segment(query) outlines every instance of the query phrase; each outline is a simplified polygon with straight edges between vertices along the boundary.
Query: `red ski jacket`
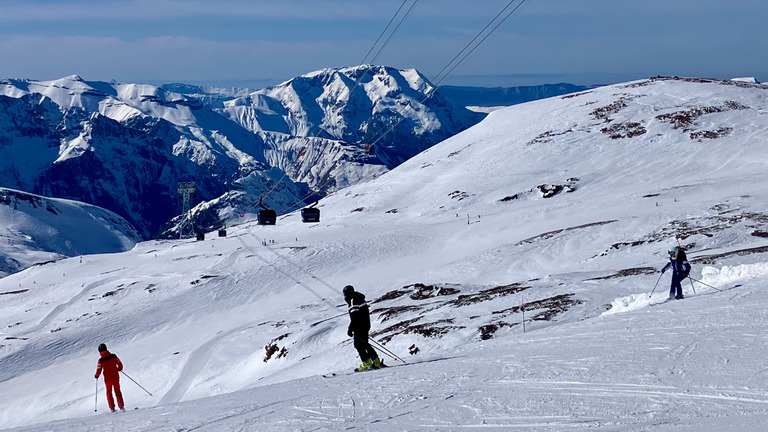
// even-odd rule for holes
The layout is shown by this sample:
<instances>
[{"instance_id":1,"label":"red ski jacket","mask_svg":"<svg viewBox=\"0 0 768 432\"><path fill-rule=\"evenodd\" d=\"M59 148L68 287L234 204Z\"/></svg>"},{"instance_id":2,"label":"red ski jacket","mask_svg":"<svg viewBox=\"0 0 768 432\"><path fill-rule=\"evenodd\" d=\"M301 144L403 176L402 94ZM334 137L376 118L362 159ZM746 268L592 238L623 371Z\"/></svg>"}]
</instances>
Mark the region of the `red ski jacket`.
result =
<instances>
[{"instance_id":1,"label":"red ski jacket","mask_svg":"<svg viewBox=\"0 0 768 432\"><path fill-rule=\"evenodd\" d=\"M95 377L97 380L103 371L105 382L114 382L119 380L119 371L123 370L123 365L117 356L111 353L107 350L100 352L101 357L98 361Z\"/></svg>"}]
</instances>

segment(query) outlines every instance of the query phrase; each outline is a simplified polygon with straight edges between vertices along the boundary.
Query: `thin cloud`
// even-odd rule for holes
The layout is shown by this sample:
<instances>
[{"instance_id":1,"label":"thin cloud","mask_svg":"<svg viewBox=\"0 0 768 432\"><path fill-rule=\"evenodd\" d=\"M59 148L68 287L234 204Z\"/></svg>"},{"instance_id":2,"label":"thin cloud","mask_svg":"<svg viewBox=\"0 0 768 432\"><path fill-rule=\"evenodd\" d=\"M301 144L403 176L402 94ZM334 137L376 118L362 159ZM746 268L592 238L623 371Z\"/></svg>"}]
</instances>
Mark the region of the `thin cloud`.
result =
<instances>
[{"instance_id":1,"label":"thin cloud","mask_svg":"<svg viewBox=\"0 0 768 432\"><path fill-rule=\"evenodd\" d=\"M241 41L214 41L176 36L146 38L128 41L113 37L55 37L19 36L0 40L0 57L25 59L29 60L3 64L2 72L3 77L18 78L53 79L76 73L87 79L108 81L112 79L129 82L141 77L154 80L200 80L213 78L222 79L250 79L263 77L265 67L271 76L285 79L327 67L349 66L352 62L345 53L346 49L360 51L363 47L350 42L345 46L335 42L281 42L257 40Z\"/></svg>"},{"instance_id":2,"label":"thin cloud","mask_svg":"<svg viewBox=\"0 0 768 432\"><path fill-rule=\"evenodd\" d=\"M316 21L326 21L361 18L375 18L387 8L383 4L372 8L370 4L353 1L314 1L304 0L292 1L289 7L284 1L250 1L242 0L192 1L170 0L134 0L130 1L67 1L53 2L43 5L38 2L16 1L0 3L0 22L40 22L74 20L113 19L142 21L215 17L222 18L261 18L296 19Z\"/></svg>"}]
</instances>

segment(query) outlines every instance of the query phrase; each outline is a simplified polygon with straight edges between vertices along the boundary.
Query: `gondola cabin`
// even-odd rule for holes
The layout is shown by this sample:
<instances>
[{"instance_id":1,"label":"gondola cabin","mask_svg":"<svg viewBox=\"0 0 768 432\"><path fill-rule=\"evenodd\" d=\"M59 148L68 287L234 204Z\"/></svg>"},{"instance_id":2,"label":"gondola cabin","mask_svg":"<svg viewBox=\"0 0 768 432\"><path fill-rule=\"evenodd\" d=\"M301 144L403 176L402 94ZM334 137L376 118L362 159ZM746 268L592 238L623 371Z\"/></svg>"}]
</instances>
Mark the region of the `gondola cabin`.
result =
<instances>
[{"instance_id":1,"label":"gondola cabin","mask_svg":"<svg viewBox=\"0 0 768 432\"><path fill-rule=\"evenodd\" d=\"M312 207L302 208L301 212L302 222L307 223L320 222L320 209Z\"/></svg>"},{"instance_id":2,"label":"gondola cabin","mask_svg":"<svg viewBox=\"0 0 768 432\"><path fill-rule=\"evenodd\" d=\"M277 216L276 211L271 209L263 209L258 212L257 219L259 225L275 225Z\"/></svg>"}]
</instances>

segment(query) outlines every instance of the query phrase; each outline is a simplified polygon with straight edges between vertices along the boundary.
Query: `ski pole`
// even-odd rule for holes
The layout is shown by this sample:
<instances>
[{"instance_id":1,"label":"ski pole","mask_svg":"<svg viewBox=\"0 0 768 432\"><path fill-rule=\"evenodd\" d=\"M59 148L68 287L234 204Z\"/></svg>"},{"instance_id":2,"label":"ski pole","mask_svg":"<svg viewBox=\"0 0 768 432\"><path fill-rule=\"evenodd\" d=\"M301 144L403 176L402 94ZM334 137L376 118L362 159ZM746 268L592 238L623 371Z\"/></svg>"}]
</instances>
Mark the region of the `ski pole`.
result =
<instances>
[{"instance_id":1,"label":"ski pole","mask_svg":"<svg viewBox=\"0 0 768 432\"><path fill-rule=\"evenodd\" d=\"M380 350L391 357L395 360L400 360L400 359L379 343L376 340L369 336L369 341L372 343Z\"/></svg>"},{"instance_id":2,"label":"ski pole","mask_svg":"<svg viewBox=\"0 0 768 432\"><path fill-rule=\"evenodd\" d=\"M97 412L97 408L98 392L98 377L96 380L95 401L94 408L94 412Z\"/></svg>"},{"instance_id":3,"label":"ski pole","mask_svg":"<svg viewBox=\"0 0 768 432\"><path fill-rule=\"evenodd\" d=\"M652 291L649 295L649 297L650 299L655 290L657 286L660 281L661 277L663 276L663 272L662 272L659 277L659 278L654 286Z\"/></svg>"},{"instance_id":4,"label":"ski pole","mask_svg":"<svg viewBox=\"0 0 768 432\"><path fill-rule=\"evenodd\" d=\"M691 283L694 295L695 293L696 295L696 292L694 286L693 281L691 278Z\"/></svg>"},{"instance_id":5,"label":"ski pole","mask_svg":"<svg viewBox=\"0 0 768 432\"><path fill-rule=\"evenodd\" d=\"M153 395L137 382L126 373L123 371L119 371L122 373L132 381L143 390L149 394L150 396L154 396Z\"/></svg>"},{"instance_id":6,"label":"ski pole","mask_svg":"<svg viewBox=\"0 0 768 432\"><path fill-rule=\"evenodd\" d=\"M400 358L391 351L386 348L377 342L375 341L373 342L384 352L393 358L394 360L402 362L404 364L408 364L404 360Z\"/></svg>"},{"instance_id":7,"label":"ski pole","mask_svg":"<svg viewBox=\"0 0 768 432\"><path fill-rule=\"evenodd\" d=\"M405 364L407 363L405 361L401 359L389 350L379 343L374 339L370 337L369 336L369 340L374 343L377 347L390 356L395 360L399 361Z\"/></svg>"},{"instance_id":8,"label":"ski pole","mask_svg":"<svg viewBox=\"0 0 768 432\"><path fill-rule=\"evenodd\" d=\"M697 280L689 276L689 278L693 281L695 281L701 284L714 289L718 291L722 292L722 290L717 288L713 286L702 282L703 281Z\"/></svg>"},{"instance_id":9,"label":"ski pole","mask_svg":"<svg viewBox=\"0 0 768 432\"><path fill-rule=\"evenodd\" d=\"M327 318L316 322L310 325L310 327L313 327L318 325L323 322L331 320L337 318L347 315L347 312L344 312L344 313Z\"/></svg>"}]
</instances>

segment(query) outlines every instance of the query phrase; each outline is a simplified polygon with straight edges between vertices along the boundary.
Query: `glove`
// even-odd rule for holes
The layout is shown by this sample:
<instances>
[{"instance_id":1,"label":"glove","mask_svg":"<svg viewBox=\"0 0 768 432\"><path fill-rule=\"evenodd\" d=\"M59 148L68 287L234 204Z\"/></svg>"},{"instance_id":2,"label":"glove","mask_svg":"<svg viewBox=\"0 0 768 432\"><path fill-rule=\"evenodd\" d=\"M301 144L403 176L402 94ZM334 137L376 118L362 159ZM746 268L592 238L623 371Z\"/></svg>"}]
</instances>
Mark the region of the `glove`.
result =
<instances>
[{"instance_id":1,"label":"glove","mask_svg":"<svg viewBox=\"0 0 768 432\"><path fill-rule=\"evenodd\" d=\"M98 376L94 376L94 378L98 380L100 378Z\"/></svg>"},{"instance_id":2,"label":"glove","mask_svg":"<svg viewBox=\"0 0 768 432\"><path fill-rule=\"evenodd\" d=\"M666 270L665 268L661 270L661 274L664 274Z\"/></svg>"},{"instance_id":3,"label":"glove","mask_svg":"<svg viewBox=\"0 0 768 432\"><path fill-rule=\"evenodd\" d=\"M353 337L354 333L354 332L352 328L349 328L347 332L347 334L349 337Z\"/></svg>"}]
</instances>

